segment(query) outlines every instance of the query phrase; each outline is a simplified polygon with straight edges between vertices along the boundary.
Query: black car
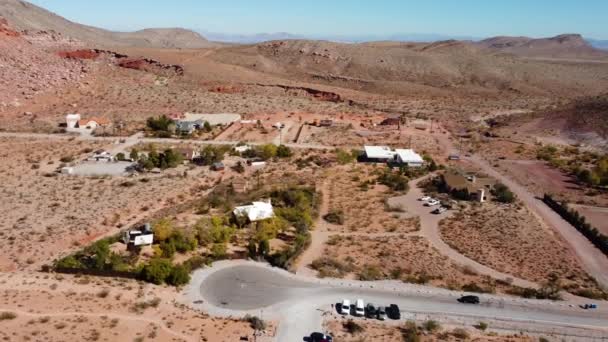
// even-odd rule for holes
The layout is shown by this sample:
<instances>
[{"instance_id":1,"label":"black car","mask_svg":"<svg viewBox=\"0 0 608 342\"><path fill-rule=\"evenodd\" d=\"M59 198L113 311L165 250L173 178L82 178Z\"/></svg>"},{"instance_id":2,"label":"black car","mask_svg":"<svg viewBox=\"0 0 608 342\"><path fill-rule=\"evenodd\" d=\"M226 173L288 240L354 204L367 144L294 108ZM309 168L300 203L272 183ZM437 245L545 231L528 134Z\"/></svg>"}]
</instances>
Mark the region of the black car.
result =
<instances>
[{"instance_id":1,"label":"black car","mask_svg":"<svg viewBox=\"0 0 608 342\"><path fill-rule=\"evenodd\" d=\"M460 303L471 304L479 304L480 302L480 300L478 296L471 295L467 295L459 298L458 300Z\"/></svg>"},{"instance_id":2,"label":"black car","mask_svg":"<svg viewBox=\"0 0 608 342\"><path fill-rule=\"evenodd\" d=\"M308 338L308 342L333 342L333 338L332 337L319 332L315 332L311 334L309 340Z\"/></svg>"},{"instance_id":3,"label":"black car","mask_svg":"<svg viewBox=\"0 0 608 342\"><path fill-rule=\"evenodd\" d=\"M397 320L401 319L401 314L399 306L395 304L390 304L392 305L388 306L386 310L387 314L387 315L390 319Z\"/></svg>"},{"instance_id":4,"label":"black car","mask_svg":"<svg viewBox=\"0 0 608 342\"><path fill-rule=\"evenodd\" d=\"M377 309L372 303L368 303L366 307L365 308L365 316L369 318L375 318L377 313Z\"/></svg>"}]
</instances>

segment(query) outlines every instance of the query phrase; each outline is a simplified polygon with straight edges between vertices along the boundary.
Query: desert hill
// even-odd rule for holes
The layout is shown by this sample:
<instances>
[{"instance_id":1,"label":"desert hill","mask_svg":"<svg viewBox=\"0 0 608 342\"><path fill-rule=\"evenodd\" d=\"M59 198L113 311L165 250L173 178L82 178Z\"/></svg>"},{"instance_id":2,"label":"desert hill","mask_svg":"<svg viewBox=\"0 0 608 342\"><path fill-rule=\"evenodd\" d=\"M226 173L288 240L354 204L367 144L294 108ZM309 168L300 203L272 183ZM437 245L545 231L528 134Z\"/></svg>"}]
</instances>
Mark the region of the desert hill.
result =
<instances>
[{"instance_id":1,"label":"desert hill","mask_svg":"<svg viewBox=\"0 0 608 342\"><path fill-rule=\"evenodd\" d=\"M0 0L0 17L4 17L14 30L25 31L54 31L96 46L127 46L169 48L196 48L207 47L214 44L209 42L199 34L192 31L179 28L148 29L134 32L115 32L76 23L68 20L51 12L22 0Z\"/></svg>"},{"instance_id":2,"label":"desert hill","mask_svg":"<svg viewBox=\"0 0 608 342\"><path fill-rule=\"evenodd\" d=\"M240 66L256 71L302 81L315 82L374 92L409 93L415 88L473 92L508 92L520 94L530 94L578 96L594 94L608 86L608 71L605 64L580 63L576 64L525 60L517 56L495 52L471 42L453 40L433 43L411 43L383 42L352 44L344 44L325 41L295 40L282 40L249 45L232 46L217 50L208 57L218 62Z\"/></svg>"},{"instance_id":3,"label":"desert hill","mask_svg":"<svg viewBox=\"0 0 608 342\"><path fill-rule=\"evenodd\" d=\"M592 46L579 34L563 34L553 37L536 39L525 37L510 37L504 36L489 38L481 41L477 43L480 47L495 51L503 52L526 57L549 58L565 58L588 59L604 59L608 60L608 52L597 49Z\"/></svg>"}]
</instances>

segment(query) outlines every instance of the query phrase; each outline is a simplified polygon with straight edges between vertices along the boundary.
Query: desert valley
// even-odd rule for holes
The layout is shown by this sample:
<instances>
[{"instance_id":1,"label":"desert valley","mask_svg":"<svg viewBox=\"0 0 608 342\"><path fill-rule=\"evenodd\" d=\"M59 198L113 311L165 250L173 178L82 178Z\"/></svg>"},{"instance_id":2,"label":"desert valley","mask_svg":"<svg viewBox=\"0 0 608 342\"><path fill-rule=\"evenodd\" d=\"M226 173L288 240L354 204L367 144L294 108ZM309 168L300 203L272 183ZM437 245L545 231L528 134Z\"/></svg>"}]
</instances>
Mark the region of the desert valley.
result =
<instances>
[{"instance_id":1,"label":"desert valley","mask_svg":"<svg viewBox=\"0 0 608 342\"><path fill-rule=\"evenodd\" d=\"M11 341L315 341L310 333L321 331L340 341L604 341L608 336L608 51L594 48L577 33L545 38L497 37L474 41L340 43L310 40L277 40L251 44L233 44L209 41L198 33L183 29L148 29L135 32L115 32L78 24L22 0L0 0L0 209L0 340ZM386 306L390 319L384 320L378 306L359 310L356 298ZM477 306L462 304L467 297L476 298ZM347 313L344 298L351 298Z\"/></svg>"}]
</instances>

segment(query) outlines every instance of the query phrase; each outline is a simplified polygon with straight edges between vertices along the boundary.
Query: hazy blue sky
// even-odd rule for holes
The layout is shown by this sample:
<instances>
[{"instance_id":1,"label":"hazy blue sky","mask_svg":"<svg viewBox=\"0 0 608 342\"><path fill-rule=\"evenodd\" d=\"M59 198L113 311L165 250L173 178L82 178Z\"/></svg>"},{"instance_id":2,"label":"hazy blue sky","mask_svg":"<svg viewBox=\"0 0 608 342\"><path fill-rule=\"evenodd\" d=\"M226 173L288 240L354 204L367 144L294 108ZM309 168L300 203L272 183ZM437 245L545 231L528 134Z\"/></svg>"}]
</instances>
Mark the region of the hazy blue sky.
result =
<instances>
[{"instance_id":1,"label":"hazy blue sky","mask_svg":"<svg viewBox=\"0 0 608 342\"><path fill-rule=\"evenodd\" d=\"M266 32L284 32L313 35L381 35L399 33L433 33L447 35L483 36L507 35L550 36L562 33L579 33L592 38L608 39L608 0L398 0L306 0L302 1L274 0L46 0L29 0L34 3L75 21L91 25L117 30L133 30L149 27L181 27L214 32L247 34Z\"/></svg>"}]
</instances>

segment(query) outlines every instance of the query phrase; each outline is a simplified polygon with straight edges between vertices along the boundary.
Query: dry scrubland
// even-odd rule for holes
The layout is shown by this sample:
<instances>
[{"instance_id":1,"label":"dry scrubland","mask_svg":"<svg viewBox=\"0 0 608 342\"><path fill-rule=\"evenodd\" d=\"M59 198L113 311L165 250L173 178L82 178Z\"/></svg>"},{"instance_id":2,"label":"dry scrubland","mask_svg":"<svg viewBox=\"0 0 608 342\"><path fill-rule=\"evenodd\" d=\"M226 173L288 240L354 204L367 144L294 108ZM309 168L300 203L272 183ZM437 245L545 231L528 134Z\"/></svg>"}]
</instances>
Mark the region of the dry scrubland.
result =
<instances>
[{"instance_id":1,"label":"dry scrubland","mask_svg":"<svg viewBox=\"0 0 608 342\"><path fill-rule=\"evenodd\" d=\"M0 224L0 248L3 252L0 258L0 271L35 268L81 245L86 245L105 234L117 232L118 227L134 223L144 218L154 211L188 199L193 191L195 195L204 180L191 176L183 178L181 173L171 175L166 173L160 177L113 178L105 177L75 177L53 174L54 170L61 164L60 159L66 156L82 159L87 155L86 151L102 148L101 144L78 141L61 141L10 139L0 139L0 157L3 162L0 167L3 178L1 209L5 214Z\"/></svg>"},{"instance_id":2,"label":"dry scrubland","mask_svg":"<svg viewBox=\"0 0 608 342\"><path fill-rule=\"evenodd\" d=\"M252 338L253 330L246 322L214 318L193 311L173 302L177 293L173 289L162 288L129 280L116 280L109 278L94 278L35 273L26 275L10 273L0 274L0 305L4 313L1 322L0 339L8 341L150 341L217 341L224 340L237 341L242 335Z\"/></svg>"},{"instance_id":3,"label":"dry scrubland","mask_svg":"<svg viewBox=\"0 0 608 342\"><path fill-rule=\"evenodd\" d=\"M350 233L407 233L419 230L417 219L406 219L402 218L399 211L388 208L384 201L391 195L388 187L376 183L377 173L382 172L386 166L377 166L360 164L353 166L345 166L329 170L329 212L343 212L344 225L332 225L329 230Z\"/></svg>"},{"instance_id":4,"label":"dry scrubland","mask_svg":"<svg viewBox=\"0 0 608 342\"><path fill-rule=\"evenodd\" d=\"M567 248L567 243L554 233L541 224L526 208L521 208L516 205L499 205L487 203L480 207L475 206L458 213L451 217L442 221L440 226L442 237L450 246L467 256L483 264L505 273L516 274L520 277L534 282L545 283L551 274L556 274L561 279L563 287L574 292L583 288L597 289L594 281L581 267L577 260Z\"/></svg>"},{"instance_id":5,"label":"dry scrubland","mask_svg":"<svg viewBox=\"0 0 608 342\"><path fill-rule=\"evenodd\" d=\"M463 341L480 342L484 341L497 342L528 342L537 341L537 339L530 337L518 335L500 335L493 333L485 333L478 330L449 327L431 326L430 323L423 323L415 328L409 322L401 326L396 326L370 322L355 322L361 330L348 325L347 321L338 321L334 320L325 323L325 325L335 339L344 342L376 341L381 342L416 341L426 342L445 341ZM424 329L426 324L433 329Z\"/></svg>"},{"instance_id":6,"label":"dry scrubland","mask_svg":"<svg viewBox=\"0 0 608 342\"><path fill-rule=\"evenodd\" d=\"M393 279L402 280L406 282L428 284L455 289L460 289L467 284L477 284L489 291L497 285L492 280L486 277L477 275L474 271L455 264L448 258L440 254L425 238L418 236L400 236L378 237L348 236L344 237L334 236L328 242L324 252L325 257L317 260L312 266L320 270L320 276L355 278L362 280L372 280Z\"/></svg>"}]
</instances>

